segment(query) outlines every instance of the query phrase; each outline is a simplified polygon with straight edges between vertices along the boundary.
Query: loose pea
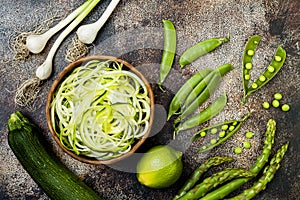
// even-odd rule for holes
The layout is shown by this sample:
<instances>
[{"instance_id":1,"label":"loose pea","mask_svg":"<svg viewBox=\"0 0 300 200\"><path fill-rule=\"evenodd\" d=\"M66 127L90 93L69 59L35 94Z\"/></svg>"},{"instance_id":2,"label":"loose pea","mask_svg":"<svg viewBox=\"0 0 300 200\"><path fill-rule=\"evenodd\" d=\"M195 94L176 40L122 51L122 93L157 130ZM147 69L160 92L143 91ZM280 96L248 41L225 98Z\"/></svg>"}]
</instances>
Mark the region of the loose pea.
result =
<instances>
[{"instance_id":1,"label":"loose pea","mask_svg":"<svg viewBox=\"0 0 300 200\"><path fill-rule=\"evenodd\" d=\"M246 138L251 139L254 135L254 133L249 131L250 132L246 132Z\"/></svg>"},{"instance_id":2,"label":"loose pea","mask_svg":"<svg viewBox=\"0 0 300 200\"><path fill-rule=\"evenodd\" d=\"M249 70L252 69L253 66L252 63L246 63L245 66L245 68Z\"/></svg>"},{"instance_id":3,"label":"loose pea","mask_svg":"<svg viewBox=\"0 0 300 200\"><path fill-rule=\"evenodd\" d=\"M211 139L210 143L213 144L214 144L218 141L214 138L212 139Z\"/></svg>"},{"instance_id":4,"label":"loose pea","mask_svg":"<svg viewBox=\"0 0 300 200\"><path fill-rule=\"evenodd\" d=\"M206 136L206 132L202 131L200 134L201 137L205 137Z\"/></svg>"},{"instance_id":5,"label":"loose pea","mask_svg":"<svg viewBox=\"0 0 300 200\"><path fill-rule=\"evenodd\" d=\"M219 131L218 130L217 128L213 128L211 131L212 134L215 134Z\"/></svg>"},{"instance_id":6,"label":"loose pea","mask_svg":"<svg viewBox=\"0 0 300 200\"><path fill-rule=\"evenodd\" d=\"M248 50L247 53L249 56L253 56L254 54L254 50Z\"/></svg>"},{"instance_id":7,"label":"loose pea","mask_svg":"<svg viewBox=\"0 0 300 200\"><path fill-rule=\"evenodd\" d=\"M228 125L226 124L224 125L223 125L221 129L223 130L227 130L228 129Z\"/></svg>"},{"instance_id":8,"label":"loose pea","mask_svg":"<svg viewBox=\"0 0 300 200\"><path fill-rule=\"evenodd\" d=\"M276 70L275 69L273 66L269 65L268 68L267 68L270 73L272 73Z\"/></svg>"},{"instance_id":9,"label":"loose pea","mask_svg":"<svg viewBox=\"0 0 300 200\"><path fill-rule=\"evenodd\" d=\"M283 59L279 56L275 56L275 59L274 57L275 61L279 62Z\"/></svg>"},{"instance_id":10,"label":"loose pea","mask_svg":"<svg viewBox=\"0 0 300 200\"><path fill-rule=\"evenodd\" d=\"M247 141L242 143L244 144L243 145L245 149L250 149L251 147L251 143Z\"/></svg>"},{"instance_id":11,"label":"loose pea","mask_svg":"<svg viewBox=\"0 0 300 200\"><path fill-rule=\"evenodd\" d=\"M275 100L272 101L272 106L276 108L279 107L280 104L279 101L275 99Z\"/></svg>"},{"instance_id":12,"label":"loose pea","mask_svg":"<svg viewBox=\"0 0 300 200\"><path fill-rule=\"evenodd\" d=\"M230 126L229 129L229 131L233 131L235 128L235 126Z\"/></svg>"},{"instance_id":13,"label":"loose pea","mask_svg":"<svg viewBox=\"0 0 300 200\"><path fill-rule=\"evenodd\" d=\"M241 154L242 152L242 148L241 147L237 147L234 149L234 153L237 154Z\"/></svg>"},{"instance_id":14,"label":"loose pea","mask_svg":"<svg viewBox=\"0 0 300 200\"><path fill-rule=\"evenodd\" d=\"M262 82L263 82L267 79L266 78L264 75L260 75L262 76L259 76L259 80Z\"/></svg>"},{"instance_id":15,"label":"loose pea","mask_svg":"<svg viewBox=\"0 0 300 200\"><path fill-rule=\"evenodd\" d=\"M251 78L249 74L246 74L244 78L246 79L244 80L250 80L250 78Z\"/></svg>"},{"instance_id":16,"label":"loose pea","mask_svg":"<svg viewBox=\"0 0 300 200\"><path fill-rule=\"evenodd\" d=\"M269 109L270 107L270 106L269 102L263 102L262 106L264 107L262 108Z\"/></svg>"},{"instance_id":17,"label":"loose pea","mask_svg":"<svg viewBox=\"0 0 300 200\"><path fill-rule=\"evenodd\" d=\"M221 138L225 136L226 135L225 131L221 131L219 134L219 138L220 136Z\"/></svg>"},{"instance_id":18,"label":"loose pea","mask_svg":"<svg viewBox=\"0 0 300 200\"><path fill-rule=\"evenodd\" d=\"M274 99L279 100L283 99L282 98L282 94L280 93L275 93L274 95Z\"/></svg>"},{"instance_id":19,"label":"loose pea","mask_svg":"<svg viewBox=\"0 0 300 200\"><path fill-rule=\"evenodd\" d=\"M281 108L282 110L282 111L286 112L290 110L290 106L287 104L283 104Z\"/></svg>"},{"instance_id":20,"label":"loose pea","mask_svg":"<svg viewBox=\"0 0 300 200\"><path fill-rule=\"evenodd\" d=\"M255 89L259 86L255 83L252 83L252 88Z\"/></svg>"},{"instance_id":21,"label":"loose pea","mask_svg":"<svg viewBox=\"0 0 300 200\"><path fill-rule=\"evenodd\" d=\"M202 148L204 151L207 147L206 146L202 146Z\"/></svg>"}]
</instances>

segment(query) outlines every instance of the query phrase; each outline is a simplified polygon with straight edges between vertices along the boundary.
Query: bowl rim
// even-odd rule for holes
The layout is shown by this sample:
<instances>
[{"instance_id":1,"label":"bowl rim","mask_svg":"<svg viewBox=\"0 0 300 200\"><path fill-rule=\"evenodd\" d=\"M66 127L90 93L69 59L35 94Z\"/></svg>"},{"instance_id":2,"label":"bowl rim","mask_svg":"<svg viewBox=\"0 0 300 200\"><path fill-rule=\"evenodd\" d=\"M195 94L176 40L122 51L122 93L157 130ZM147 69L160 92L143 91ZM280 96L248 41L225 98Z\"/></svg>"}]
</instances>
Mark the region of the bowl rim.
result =
<instances>
[{"instance_id":1,"label":"bowl rim","mask_svg":"<svg viewBox=\"0 0 300 200\"><path fill-rule=\"evenodd\" d=\"M52 136L61 149L70 156L75 159L85 163L98 165L101 164L112 164L122 160L128 157L134 153L145 141L150 135L154 117L154 95L150 84L143 74L139 71L130 63L122 59L113 56L97 55L87 56L79 59L67 65L59 74L52 84L47 96L46 109L46 116L48 127ZM81 64L91 60L110 60L115 61L121 63L131 71L135 73L144 83L148 91L148 95L150 99L150 110L149 127L147 131L144 136L137 140L135 144L134 144L129 152L118 157L107 160L98 160L94 158L85 157L78 155L67 149L62 145L57 135L52 126L50 114L50 106L52 99L52 97L56 89L66 76L77 67L81 66Z\"/></svg>"}]
</instances>

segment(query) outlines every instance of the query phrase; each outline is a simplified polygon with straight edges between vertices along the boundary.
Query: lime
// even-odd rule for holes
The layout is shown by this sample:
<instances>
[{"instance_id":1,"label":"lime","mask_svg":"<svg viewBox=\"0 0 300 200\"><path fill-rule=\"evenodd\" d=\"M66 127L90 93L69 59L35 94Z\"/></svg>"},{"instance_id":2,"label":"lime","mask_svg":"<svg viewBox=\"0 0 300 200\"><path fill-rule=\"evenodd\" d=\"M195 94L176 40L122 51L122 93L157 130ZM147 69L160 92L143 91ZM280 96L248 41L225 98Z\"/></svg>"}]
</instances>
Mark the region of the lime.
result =
<instances>
[{"instance_id":1,"label":"lime","mask_svg":"<svg viewBox=\"0 0 300 200\"><path fill-rule=\"evenodd\" d=\"M148 187L153 188L165 188L170 186L178 180L182 173L183 166L181 158L182 158L182 152L176 151L172 147L165 145L160 145L152 148L142 156L140 160L137 165L137 178L140 183Z\"/></svg>"}]
</instances>

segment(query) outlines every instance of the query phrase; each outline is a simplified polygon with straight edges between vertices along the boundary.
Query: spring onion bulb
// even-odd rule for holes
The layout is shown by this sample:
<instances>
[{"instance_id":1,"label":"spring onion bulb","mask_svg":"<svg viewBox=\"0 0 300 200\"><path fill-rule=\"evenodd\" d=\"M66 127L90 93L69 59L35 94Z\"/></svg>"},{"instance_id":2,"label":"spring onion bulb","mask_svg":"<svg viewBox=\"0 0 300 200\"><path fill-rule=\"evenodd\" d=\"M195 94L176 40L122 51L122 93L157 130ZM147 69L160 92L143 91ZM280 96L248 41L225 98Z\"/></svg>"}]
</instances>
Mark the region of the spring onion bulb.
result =
<instances>
[{"instance_id":1,"label":"spring onion bulb","mask_svg":"<svg viewBox=\"0 0 300 200\"><path fill-rule=\"evenodd\" d=\"M80 26L76 32L79 40L83 43L86 44L92 44L95 39L99 31L105 23L116 7L120 0L112 0L104 12L101 16L96 22L89 24Z\"/></svg>"},{"instance_id":2,"label":"spring onion bulb","mask_svg":"<svg viewBox=\"0 0 300 200\"><path fill-rule=\"evenodd\" d=\"M149 126L150 110L150 102L147 89L143 81L135 74L130 71L122 70L122 64L115 61L108 61L93 60L83 65L78 67L63 81L55 92L50 108L52 126L60 139L61 144L67 149L79 155L83 155L101 160L105 160L118 157L131 150L133 143L144 135L147 131Z\"/></svg>"},{"instance_id":3,"label":"spring onion bulb","mask_svg":"<svg viewBox=\"0 0 300 200\"><path fill-rule=\"evenodd\" d=\"M26 46L28 50L32 53L37 54L41 52L43 52L42 51L46 45L49 39L55 34L74 20L93 0L88 0L70 14L63 20L58 23L58 24L51 28L47 31L42 34L35 34L29 35L26 39Z\"/></svg>"},{"instance_id":4,"label":"spring onion bulb","mask_svg":"<svg viewBox=\"0 0 300 200\"><path fill-rule=\"evenodd\" d=\"M70 34L72 30L74 30L79 23L87 16L90 12L100 1L101 0L93 0L92 2L88 4L86 8L73 20L71 24L69 24L65 30L61 33L54 43L48 54L46 59L44 63L37 68L36 72L36 76L41 80L45 80L49 78L52 72L52 64L54 56L56 52L60 45L66 37Z\"/></svg>"}]
</instances>

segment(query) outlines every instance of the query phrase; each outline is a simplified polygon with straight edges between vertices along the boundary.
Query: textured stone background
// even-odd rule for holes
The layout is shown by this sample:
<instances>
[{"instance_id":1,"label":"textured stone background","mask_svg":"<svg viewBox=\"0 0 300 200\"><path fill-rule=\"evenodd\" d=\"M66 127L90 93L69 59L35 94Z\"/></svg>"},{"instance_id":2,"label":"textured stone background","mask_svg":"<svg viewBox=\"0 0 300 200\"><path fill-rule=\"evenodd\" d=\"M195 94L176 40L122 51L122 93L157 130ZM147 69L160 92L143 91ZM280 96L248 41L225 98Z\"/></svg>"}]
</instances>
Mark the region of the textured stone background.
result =
<instances>
[{"instance_id":1,"label":"textured stone background","mask_svg":"<svg viewBox=\"0 0 300 200\"><path fill-rule=\"evenodd\" d=\"M248 168L255 160L262 147L266 121L273 117L278 123L277 133L274 150L289 140L290 147L280 169L265 191L258 195L256 199L281 200L299 199L300 166L299 162L300 100L299 83L300 73L299 65L300 15L300 2L296 0L259 0L255 1L245 0L155 0L141 1L135 0L121 1L116 10L102 29L90 50L89 55L100 54L117 56L126 59L144 72L153 87L157 106L156 121L153 128L153 136L149 138L139 151L143 152L153 145L170 143L172 138L171 123L164 123L165 110L173 95L183 82L197 70L207 67L215 68L226 62L234 64L235 69L225 76L218 90L209 100L205 106L225 90L228 95L228 104L220 114L205 125L232 119L239 119L251 110L252 116L235 135L219 147L205 154L196 154L197 142L183 152L184 172L180 180L171 188L160 190L153 190L140 185L137 181L134 173L118 171L118 167L128 164L128 170L133 171L135 162L130 159L113 166L94 166L78 162L61 151L52 139L47 128L44 109L46 101L46 96L52 82L67 63L64 58L67 44L75 34L69 36L60 48L55 58L53 75L44 85L39 97L34 111L16 106L13 101L17 86L27 79L33 77L37 66L43 62L55 38L51 39L49 45L41 55L32 55L25 61L11 61L14 54L9 43L21 32L32 31L35 26L53 16L61 16L69 12L81 4L82 0L59 0L55 1L43 0L2 0L0 11L0 126L0 199L48 199L41 189L37 186L21 166L8 146L6 121L11 113L18 109L38 124L52 149L69 168L80 177L104 199L130 200L141 199L171 199L192 171L209 156L218 155L232 156L236 159L234 163L215 168L215 172L221 168L234 166ZM280 73L267 85L249 97L245 105L239 104L243 94L241 74L241 62L244 45L248 38L255 34L262 35L262 40L255 55L253 77L257 77L268 64L272 57L277 46L281 45L287 50L287 59ZM177 54L173 69L165 84L167 92L163 93L158 90L154 82L158 79L159 67L163 44L162 19L170 19L174 24L178 32L178 45ZM230 32L231 40L215 51L202 57L192 64L181 70L178 64L178 58L185 49L201 40L213 37L225 37ZM270 100L275 92L281 92L284 97L283 101L291 105L291 111L285 114L278 109L263 110L260 105L263 101ZM244 133L249 130L254 132L253 147L239 156L232 154L232 150L244 140ZM95 21L108 4L109 0L103 0L83 23ZM188 131L185 135L191 135L193 131Z\"/></svg>"}]
</instances>

